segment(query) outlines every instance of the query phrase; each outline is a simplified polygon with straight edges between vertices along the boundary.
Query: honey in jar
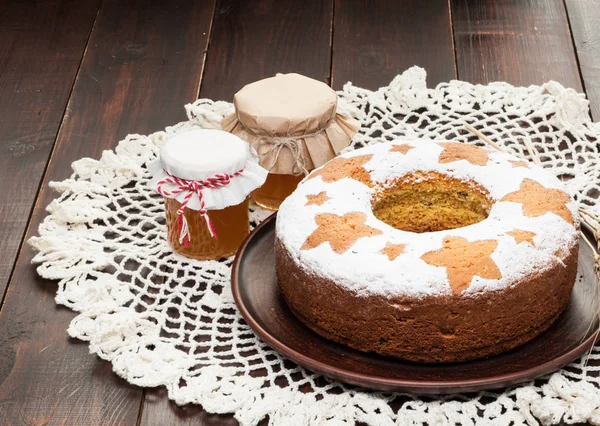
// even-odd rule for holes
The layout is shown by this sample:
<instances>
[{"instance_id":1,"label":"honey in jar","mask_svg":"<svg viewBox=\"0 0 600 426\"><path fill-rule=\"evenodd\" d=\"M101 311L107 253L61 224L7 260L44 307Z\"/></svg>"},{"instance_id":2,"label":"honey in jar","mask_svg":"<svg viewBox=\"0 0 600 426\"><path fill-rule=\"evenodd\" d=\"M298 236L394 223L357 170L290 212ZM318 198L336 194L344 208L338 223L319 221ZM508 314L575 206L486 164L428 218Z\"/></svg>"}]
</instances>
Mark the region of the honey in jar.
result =
<instances>
[{"instance_id":1,"label":"honey in jar","mask_svg":"<svg viewBox=\"0 0 600 426\"><path fill-rule=\"evenodd\" d=\"M260 206L272 210L277 210L284 199L292 193L300 182L304 177L304 175L276 174L269 173L265 182L261 187L255 190L252 194L253 201Z\"/></svg>"},{"instance_id":2,"label":"honey in jar","mask_svg":"<svg viewBox=\"0 0 600 426\"><path fill-rule=\"evenodd\" d=\"M350 116L337 112L337 95L329 86L322 82L297 74L279 74L274 77L261 80L247 85L237 92L234 97L235 112L225 117L221 124L223 130L233 133L250 144L256 152L260 165L270 172L265 184L251 194L256 204L266 208L276 210L284 199L292 193L300 181L312 170L322 165L333 158L343 149L349 145L352 138L359 128L357 121Z\"/></svg>"},{"instance_id":3,"label":"honey in jar","mask_svg":"<svg viewBox=\"0 0 600 426\"><path fill-rule=\"evenodd\" d=\"M199 260L206 260L231 256L235 253L249 232L249 218L248 213L249 201L247 197L242 203L219 210L211 210L207 212L216 232L216 238L212 237L205 218L197 210L186 209L185 213L190 235L190 241L195 241L195 244L181 244L178 238L172 238L171 245L176 252L187 257ZM175 199L165 198L165 205L168 235L177 227L177 211L181 208L181 203Z\"/></svg>"},{"instance_id":4,"label":"honey in jar","mask_svg":"<svg viewBox=\"0 0 600 426\"><path fill-rule=\"evenodd\" d=\"M148 167L153 174L152 186L165 197L165 208L168 239L174 251L189 258L200 260L217 259L234 255L249 231L249 220L248 209L250 192L263 184L268 174L266 170L259 166L257 158L252 154L248 144L232 134L217 130L195 130L178 134L164 142L160 152L160 159Z\"/></svg>"}]
</instances>

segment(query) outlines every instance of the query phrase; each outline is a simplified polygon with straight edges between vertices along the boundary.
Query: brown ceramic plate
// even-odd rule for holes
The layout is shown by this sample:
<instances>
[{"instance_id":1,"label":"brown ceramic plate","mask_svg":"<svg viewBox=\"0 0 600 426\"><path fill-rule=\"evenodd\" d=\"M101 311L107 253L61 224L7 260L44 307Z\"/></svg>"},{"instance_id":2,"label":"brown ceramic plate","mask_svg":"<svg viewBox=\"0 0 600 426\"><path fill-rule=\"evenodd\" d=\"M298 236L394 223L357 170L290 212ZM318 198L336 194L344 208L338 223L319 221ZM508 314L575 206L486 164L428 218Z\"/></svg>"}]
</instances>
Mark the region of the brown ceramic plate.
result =
<instances>
[{"instance_id":1,"label":"brown ceramic plate","mask_svg":"<svg viewBox=\"0 0 600 426\"><path fill-rule=\"evenodd\" d=\"M275 271L273 247L276 215L272 215L249 236L239 250L234 262L232 273L233 294L241 314L253 330L268 344L286 357L306 368L342 382L379 390L427 394L458 393L505 387L537 378L557 370L584 353L593 344L598 326L596 318L598 300L593 273L593 252L584 242L580 247L578 279L566 310L548 330L530 342L509 352L482 360L451 364L418 364L354 350L321 337L305 326L294 316L279 293Z\"/></svg>"}]
</instances>

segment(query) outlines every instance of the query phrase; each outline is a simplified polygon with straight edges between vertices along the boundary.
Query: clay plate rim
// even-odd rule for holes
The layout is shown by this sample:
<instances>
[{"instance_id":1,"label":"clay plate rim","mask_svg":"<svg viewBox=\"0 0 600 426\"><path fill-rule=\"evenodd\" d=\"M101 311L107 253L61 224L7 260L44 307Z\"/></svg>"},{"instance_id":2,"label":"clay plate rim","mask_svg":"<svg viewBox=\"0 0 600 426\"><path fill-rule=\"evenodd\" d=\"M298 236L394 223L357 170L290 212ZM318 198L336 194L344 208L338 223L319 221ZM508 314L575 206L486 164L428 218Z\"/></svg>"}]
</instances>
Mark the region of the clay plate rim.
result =
<instances>
[{"instance_id":1,"label":"clay plate rim","mask_svg":"<svg viewBox=\"0 0 600 426\"><path fill-rule=\"evenodd\" d=\"M574 348L559 356L533 367L509 373L474 379L456 380L426 380L388 379L337 367L331 364L322 362L292 348L281 341L262 327L249 311L240 292L240 286L243 281L239 279L239 270L248 248L256 237L262 233L264 229L275 221L277 213L274 213L262 222L244 241L236 254L232 268L231 282L234 300L243 318L258 336L276 351L305 368L312 371L345 383L383 391L408 392L420 394L443 394L473 392L507 387L535 379L556 371L583 354L593 345L600 330L598 320L587 334L587 338ZM452 369L454 364L437 364L439 369ZM583 222L581 227L591 236L591 229ZM311 331L317 341L326 339ZM375 354L360 353L364 356L380 357ZM543 334L535 339L543 338ZM589 249L587 245L581 244Z\"/></svg>"}]
</instances>

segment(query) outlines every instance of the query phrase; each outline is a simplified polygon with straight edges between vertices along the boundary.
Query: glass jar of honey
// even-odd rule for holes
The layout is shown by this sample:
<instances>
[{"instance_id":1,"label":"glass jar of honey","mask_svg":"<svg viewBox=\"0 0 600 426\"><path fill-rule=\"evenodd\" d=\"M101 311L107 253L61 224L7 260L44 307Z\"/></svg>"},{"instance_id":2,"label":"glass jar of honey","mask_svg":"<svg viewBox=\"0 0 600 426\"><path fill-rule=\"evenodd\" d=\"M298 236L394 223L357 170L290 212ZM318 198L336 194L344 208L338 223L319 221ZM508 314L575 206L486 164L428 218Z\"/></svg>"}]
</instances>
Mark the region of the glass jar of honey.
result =
<instances>
[{"instance_id":1,"label":"glass jar of honey","mask_svg":"<svg viewBox=\"0 0 600 426\"><path fill-rule=\"evenodd\" d=\"M268 170L269 174L264 185L253 192L252 197L255 203L268 209L277 210L282 201L293 192L300 181L312 170L322 165L336 156L339 152L350 144L351 139L359 128L358 122L351 117L337 112L337 95L329 86L316 80L297 74L279 74L276 76L248 84L235 94L234 99L235 112L225 117L221 123L223 130L233 133L249 143L258 153L260 165Z\"/></svg>"},{"instance_id":2,"label":"glass jar of honey","mask_svg":"<svg viewBox=\"0 0 600 426\"><path fill-rule=\"evenodd\" d=\"M248 197L241 203L218 210L208 210L207 214L214 228L215 236L211 235L211 231L203 215L198 211L186 208L184 212L189 230L189 242L179 240L176 236L178 213L182 203L173 198L165 198L165 205L168 234L171 235L170 242L176 252L187 257L199 260L217 259L234 255L244 239L249 234L249 218L248 214L249 200Z\"/></svg>"},{"instance_id":3,"label":"glass jar of honey","mask_svg":"<svg viewBox=\"0 0 600 426\"><path fill-rule=\"evenodd\" d=\"M304 175L282 174L277 174L269 173L265 182L261 187L256 189L252 194L253 201L260 206L272 210L277 210L284 199L292 193L300 182L304 177Z\"/></svg>"},{"instance_id":4,"label":"glass jar of honey","mask_svg":"<svg viewBox=\"0 0 600 426\"><path fill-rule=\"evenodd\" d=\"M219 130L194 130L178 134L165 141L160 151L160 159L148 166L153 175L151 183L156 190L165 197L166 222L169 241L175 252L190 258L200 260L217 259L233 255L249 232L248 206L250 193L265 182L267 171L259 166L257 157L250 146L236 136Z\"/></svg>"}]
</instances>

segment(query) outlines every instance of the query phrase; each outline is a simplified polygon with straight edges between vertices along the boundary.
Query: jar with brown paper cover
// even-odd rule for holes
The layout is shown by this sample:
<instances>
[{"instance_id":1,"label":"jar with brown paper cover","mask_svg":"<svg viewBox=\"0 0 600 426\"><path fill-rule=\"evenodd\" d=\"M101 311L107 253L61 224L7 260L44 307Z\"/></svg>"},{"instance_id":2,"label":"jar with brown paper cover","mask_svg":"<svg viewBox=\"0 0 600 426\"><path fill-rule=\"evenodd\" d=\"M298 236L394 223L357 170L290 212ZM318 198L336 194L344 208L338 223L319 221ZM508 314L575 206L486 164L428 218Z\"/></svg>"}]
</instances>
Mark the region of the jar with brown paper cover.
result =
<instances>
[{"instance_id":1,"label":"jar with brown paper cover","mask_svg":"<svg viewBox=\"0 0 600 426\"><path fill-rule=\"evenodd\" d=\"M233 255L249 232L248 202L250 193L263 184L268 173L265 169L259 166L257 157L252 147L236 136L220 130L203 130L199 129L178 134L166 140L160 149L160 158L147 167L153 176L150 183L157 192L164 196L168 239L175 252L184 256L199 260L217 259Z\"/></svg>"},{"instance_id":2,"label":"jar with brown paper cover","mask_svg":"<svg viewBox=\"0 0 600 426\"><path fill-rule=\"evenodd\" d=\"M312 170L319 167L336 156L349 145L352 138L359 128L358 122L351 117L337 112L337 95L329 86L316 80L297 74L282 74L246 85L234 97L235 112L225 117L221 123L223 130L233 133L249 143L258 153L260 165L269 171L265 184L252 193L253 200L259 205L268 209L277 210L282 201L293 192L299 182Z\"/></svg>"}]
</instances>

